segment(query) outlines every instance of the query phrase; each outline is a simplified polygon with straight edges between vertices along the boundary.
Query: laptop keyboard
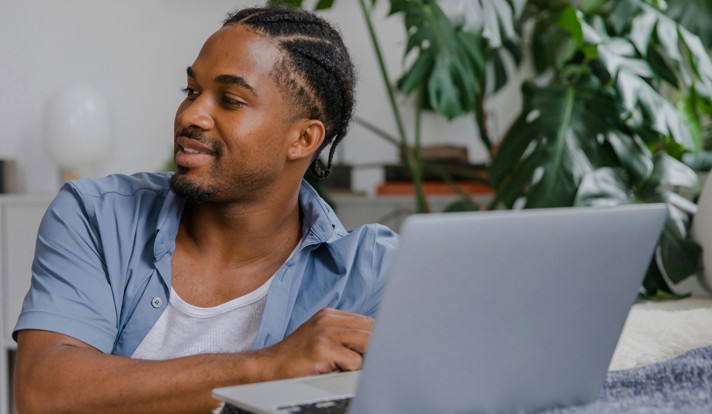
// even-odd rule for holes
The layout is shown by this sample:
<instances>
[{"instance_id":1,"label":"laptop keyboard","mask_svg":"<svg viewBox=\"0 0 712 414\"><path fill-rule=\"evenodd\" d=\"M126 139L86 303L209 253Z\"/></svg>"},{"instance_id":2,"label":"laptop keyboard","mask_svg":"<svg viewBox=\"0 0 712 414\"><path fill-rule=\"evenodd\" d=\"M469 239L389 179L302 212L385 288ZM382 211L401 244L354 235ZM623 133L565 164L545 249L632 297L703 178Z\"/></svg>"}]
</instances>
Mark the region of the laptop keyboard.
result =
<instances>
[{"instance_id":1,"label":"laptop keyboard","mask_svg":"<svg viewBox=\"0 0 712 414\"><path fill-rule=\"evenodd\" d=\"M351 398L344 398L342 399L338 399L313 403L302 404L279 407L278 411L286 413L315 414L343 414L347 411Z\"/></svg>"}]
</instances>

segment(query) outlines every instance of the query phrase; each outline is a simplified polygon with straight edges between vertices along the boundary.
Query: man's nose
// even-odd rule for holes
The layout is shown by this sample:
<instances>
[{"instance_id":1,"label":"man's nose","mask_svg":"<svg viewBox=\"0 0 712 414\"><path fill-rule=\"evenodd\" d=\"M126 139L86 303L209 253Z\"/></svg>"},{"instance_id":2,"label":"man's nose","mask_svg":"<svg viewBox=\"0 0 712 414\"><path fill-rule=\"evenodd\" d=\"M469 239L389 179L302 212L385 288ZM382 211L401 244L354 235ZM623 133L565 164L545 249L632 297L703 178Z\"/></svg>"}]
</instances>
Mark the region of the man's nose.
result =
<instances>
[{"instance_id":1,"label":"man's nose","mask_svg":"<svg viewBox=\"0 0 712 414\"><path fill-rule=\"evenodd\" d=\"M193 100L188 102L186 107L179 113L179 124L185 128L198 128L202 130L209 130L213 128L214 122L212 115L213 106L207 96L202 94Z\"/></svg>"}]
</instances>

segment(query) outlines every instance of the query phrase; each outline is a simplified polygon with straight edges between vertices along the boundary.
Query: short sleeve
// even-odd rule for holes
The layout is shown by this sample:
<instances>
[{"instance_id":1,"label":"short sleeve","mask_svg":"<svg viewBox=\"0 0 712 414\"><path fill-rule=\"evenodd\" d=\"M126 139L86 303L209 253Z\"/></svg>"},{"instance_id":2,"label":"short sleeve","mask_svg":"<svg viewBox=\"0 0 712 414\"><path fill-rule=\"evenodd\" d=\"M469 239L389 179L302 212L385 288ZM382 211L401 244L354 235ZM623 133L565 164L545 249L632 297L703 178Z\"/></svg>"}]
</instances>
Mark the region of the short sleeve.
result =
<instances>
[{"instance_id":1,"label":"short sleeve","mask_svg":"<svg viewBox=\"0 0 712 414\"><path fill-rule=\"evenodd\" d=\"M32 268L31 286L23 304L23 308L13 334L15 339L18 331L30 329L51 331L72 337L90 345L105 353L111 352L117 333L118 319L111 285L107 274L100 237L94 216L77 189L70 183L64 185L45 213L39 229Z\"/></svg>"}]
</instances>

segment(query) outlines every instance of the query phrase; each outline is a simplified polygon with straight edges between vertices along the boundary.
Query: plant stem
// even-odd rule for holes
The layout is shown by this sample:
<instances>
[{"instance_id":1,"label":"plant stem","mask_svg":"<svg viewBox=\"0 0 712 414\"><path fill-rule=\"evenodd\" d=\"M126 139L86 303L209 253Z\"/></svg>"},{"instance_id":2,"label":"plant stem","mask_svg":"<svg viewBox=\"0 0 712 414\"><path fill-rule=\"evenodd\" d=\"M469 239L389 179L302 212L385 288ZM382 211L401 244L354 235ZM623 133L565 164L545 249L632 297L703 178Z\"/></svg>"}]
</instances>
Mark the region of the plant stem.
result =
<instances>
[{"instance_id":1,"label":"plant stem","mask_svg":"<svg viewBox=\"0 0 712 414\"><path fill-rule=\"evenodd\" d=\"M398 138L393 136L389 133L380 128L368 121L354 114L353 122L361 126L375 134L397 147L401 147L401 143Z\"/></svg>"},{"instance_id":2,"label":"plant stem","mask_svg":"<svg viewBox=\"0 0 712 414\"><path fill-rule=\"evenodd\" d=\"M484 95L485 97L484 88L485 88L484 81L484 73L480 78L480 92L477 96L477 102L474 113L475 117L474 120L479 132L480 139L487 149L487 150L491 160L493 153L492 142L489 136L486 124L486 114L484 106Z\"/></svg>"},{"instance_id":3,"label":"plant stem","mask_svg":"<svg viewBox=\"0 0 712 414\"><path fill-rule=\"evenodd\" d=\"M401 142L401 145L407 145L407 139L404 127L398 106L396 102L395 95L392 85L391 85L384 61L379 41L376 36L369 10L368 10L364 0L359 0L359 2L369 33L372 44L374 49L381 74L388 95L389 101L395 120Z\"/></svg>"},{"instance_id":4,"label":"plant stem","mask_svg":"<svg viewBox=\"0 0 712 414\"><path fill-rule=\"evenodd\" d=\"M414 160L410 163L412 172L413 182L415 188L416 198L416 205L418 213L426 213L431 211L423 187L423 166L421 136L422 117L424 94L424 85L420 84L417 91L417 99L415 111L415 144L412 150L414 154Z\"/></svg>"},{"instance_id":5,"label":"plant stem","mask_svg":"<svg viewBox=\"0 0 712 414\"><path fill-rule=\"evenodd\" d=\"M366 6L365 0L358 0L366 23L372 44L374 49L384 85L388 95L389 101L396 123L400 140L400 147L413 179L413 183L415 188L416 208L418 212L428 212L429 208L422 184L422 160L419 160L420 156L420 109L416 109L416 135L416 149L415 154L408 143L407 137L398 106L395 97L395 93L389 79L382 53L380 45L376 36L371 17L370 12ZM418 103L419 107L423 105Z\"/></svg>"}]
</instances>

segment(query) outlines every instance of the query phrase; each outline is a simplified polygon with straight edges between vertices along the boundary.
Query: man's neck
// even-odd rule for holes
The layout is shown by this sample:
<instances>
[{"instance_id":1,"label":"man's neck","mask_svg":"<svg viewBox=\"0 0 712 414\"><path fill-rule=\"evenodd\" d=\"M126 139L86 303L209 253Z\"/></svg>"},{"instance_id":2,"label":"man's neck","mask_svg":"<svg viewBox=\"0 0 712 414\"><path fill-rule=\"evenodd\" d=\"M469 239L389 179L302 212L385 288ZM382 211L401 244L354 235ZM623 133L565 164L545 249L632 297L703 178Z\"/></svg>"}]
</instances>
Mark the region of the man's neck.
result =
<instances>
[{"instance_id":1,"label":"man's neck","mask_svg":"<svg viewBox=\"0 0 712 414\"><path fill-rule=\"evenodd\" d=\"M301 222L297 191L291 197L271 197L270 202L258 203L241 202L237 203L208 203L187 205L182 218L172 262L172 286L181 298L192 305L204 307L215 306L246 294L264 284L285 262L301 238Z\"/></svg>"},{"instance_id":2,"label":"man's neck","mask_svg":"<svg viewBox=\"0 0 712 414\"><path fill-rule=\"evenodd\" d=\"M269 259L272 255L282 256L285 250L292 251L301 238L301 219L297 193L281 199L258 202L206 203L187 205L183 215L177 242L209 260L235 264L248 263Z\"/></svg>"}]
</instances>

